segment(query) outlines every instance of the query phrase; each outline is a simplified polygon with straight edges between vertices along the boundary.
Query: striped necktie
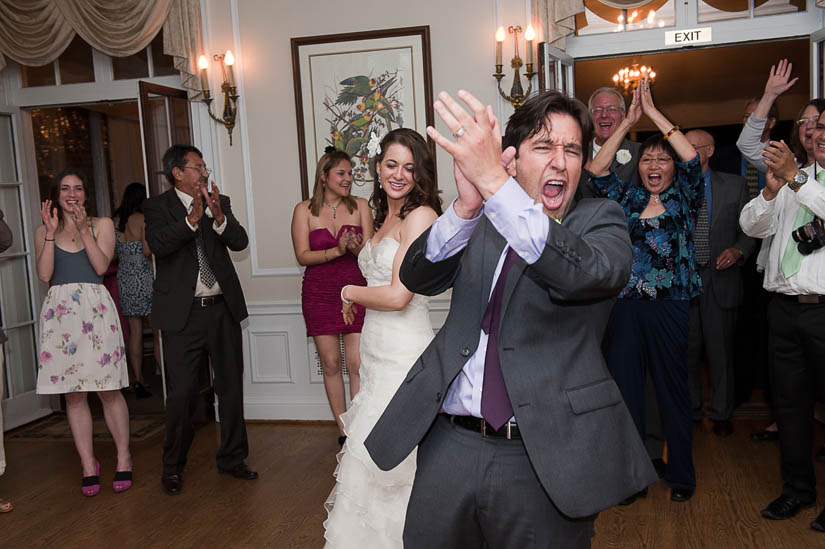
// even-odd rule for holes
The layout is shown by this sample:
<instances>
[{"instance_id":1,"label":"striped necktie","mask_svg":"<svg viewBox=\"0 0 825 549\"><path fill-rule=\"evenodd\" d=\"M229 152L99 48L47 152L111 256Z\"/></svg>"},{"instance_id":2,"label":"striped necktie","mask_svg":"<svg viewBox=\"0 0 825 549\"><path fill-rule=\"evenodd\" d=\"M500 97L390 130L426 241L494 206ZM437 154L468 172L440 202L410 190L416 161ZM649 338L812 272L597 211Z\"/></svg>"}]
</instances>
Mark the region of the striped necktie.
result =
<instances>
[{"instance_id":1,"label":"striped necktie","mask_svg":"<svg viewBox=\"0 0 825 549\"><path fill-rule=\"evenodd\" d=\"M759 185L759 173L756 167L755 167L747 161L745 171L745 176L747 183L748 192L751 199L753 199L759 192L758 183Z\"/></svg>"},{"instance_id":2,"label":"striped necktie","mask_svg":"<svg viewBox=\"0 0 825 549\"><path fill-rule=\"evenodd\" d=\"M697 217L694 235L694 246L698 265L702 267L706 266L710 261L709 230L709 221L707 205L707 200L703 200L702 206L700 208Z\"/></svg>"}]
</instances>

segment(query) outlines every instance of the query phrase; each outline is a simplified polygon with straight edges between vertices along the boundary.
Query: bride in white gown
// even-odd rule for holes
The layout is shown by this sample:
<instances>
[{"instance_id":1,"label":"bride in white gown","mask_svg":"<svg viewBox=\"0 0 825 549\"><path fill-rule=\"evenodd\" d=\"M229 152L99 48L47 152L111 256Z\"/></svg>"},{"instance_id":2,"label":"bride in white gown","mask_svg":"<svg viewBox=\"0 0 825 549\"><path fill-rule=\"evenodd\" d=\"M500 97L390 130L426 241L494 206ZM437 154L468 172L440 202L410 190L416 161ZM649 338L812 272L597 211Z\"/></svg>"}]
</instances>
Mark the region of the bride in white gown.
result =
<instances>
[{"instance_id":1,"label":"bride in white gown","mask_svg":"<svg viewBox=\"0 0 825 549\"><path fill-rule=\"evenodd\" d=\"M394 469L385 473L374 465L363 443L413 364L433 338L426 297L410 293L399 280L399 268L409 246L442 213L434 178L434 162L424 139L412 130L398 129L387 134L381 142L374 166L376 181L370 204L375 211L375 234L359 254L359 266L368 282L368 287L347 285L342 289L343 311L346 320L353 315L352 307L364 306L367 310L361 335L361 388L347 412L341 416L347 438L338 458L339 463L335 473L336 483L325 504L329 516L324 523L327 548L401 548L405 514L415 472L415 451Z\"/></svg>"}]
</instances>

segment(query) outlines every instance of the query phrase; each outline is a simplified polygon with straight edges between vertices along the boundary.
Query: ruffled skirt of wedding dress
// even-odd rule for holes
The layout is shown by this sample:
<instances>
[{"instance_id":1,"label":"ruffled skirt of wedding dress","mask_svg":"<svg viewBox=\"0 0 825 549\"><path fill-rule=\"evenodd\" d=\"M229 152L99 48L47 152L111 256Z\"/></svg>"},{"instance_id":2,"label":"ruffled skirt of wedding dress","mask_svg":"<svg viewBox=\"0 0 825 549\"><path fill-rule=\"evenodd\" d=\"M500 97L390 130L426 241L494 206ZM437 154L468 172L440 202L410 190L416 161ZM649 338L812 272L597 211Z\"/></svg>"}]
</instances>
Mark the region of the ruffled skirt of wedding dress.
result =
<instances>
[{"instance_id":1,"label":"ruffled skirt of wedding dress","mask_svg":"<svg viewBox=\"0 0 825 549\"><path fill-rule=\"evenodd\" d=\"M399 548L403 546L402 536L406 510L415 474L415 451L391 471L382 471L375 465L365 447L364 442L403 380L407 372L432 338L432 331L426 311L413 315L406 315L406 322L395 323L387 320L403 320L384 312L368 311L362 335L361 352L361 389L352 402L350 409L341 416L347 440L337 458L339 463L335 471L336 484L325 503L329 516L324 523L327 548L355 548L360 549ZM385 316L379 326L371 316ZM414 317L423 318L420 322L410 322ZM394 325L399 326L399 330L387 329Z\"/></svg>"}]
</instances>

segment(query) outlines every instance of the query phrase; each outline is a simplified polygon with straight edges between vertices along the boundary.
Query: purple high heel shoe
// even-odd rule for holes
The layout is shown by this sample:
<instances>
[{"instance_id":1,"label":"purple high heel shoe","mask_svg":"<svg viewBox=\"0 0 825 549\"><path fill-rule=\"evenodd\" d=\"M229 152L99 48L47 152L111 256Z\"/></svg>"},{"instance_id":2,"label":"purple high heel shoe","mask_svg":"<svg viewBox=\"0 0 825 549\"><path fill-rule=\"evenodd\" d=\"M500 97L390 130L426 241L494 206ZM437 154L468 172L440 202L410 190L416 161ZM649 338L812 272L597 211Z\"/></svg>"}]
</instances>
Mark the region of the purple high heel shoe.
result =
<instances>
[{"instance_id":1,"label":"purple high heel shoe","mask_svg":"<svg viewBox=\"0 0 825 549\"><path fill-rule=\"evenodd\" d=\"M100 482L99 478L100 470L100 466L99 461L96 460L95 471L95 475L87 476L82 477L81 491L84 496L91 497L96 496L100 490Z\"/></svg>"}]
</instances>

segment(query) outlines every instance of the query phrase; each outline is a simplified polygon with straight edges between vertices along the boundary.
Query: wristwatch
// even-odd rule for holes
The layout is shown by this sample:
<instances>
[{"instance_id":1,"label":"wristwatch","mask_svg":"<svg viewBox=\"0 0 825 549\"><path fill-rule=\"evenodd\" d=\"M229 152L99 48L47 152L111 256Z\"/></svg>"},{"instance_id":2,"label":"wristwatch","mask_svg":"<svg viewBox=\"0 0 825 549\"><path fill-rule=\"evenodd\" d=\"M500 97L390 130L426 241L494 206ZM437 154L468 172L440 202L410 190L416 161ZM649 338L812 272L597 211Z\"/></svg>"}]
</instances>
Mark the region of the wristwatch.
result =
<instances>
[{"instance_id":1,"label":"wristwatch","mask_svg":"<svg viewBox=\"0 0 825 549\"><path fill-rule=\"evenodd\" d=\"M808 176L806 172L799 170L794 176L792 180L788 184L791 190L795 192L799 190L808 180Z\"/></svg>"}]
</instances>

